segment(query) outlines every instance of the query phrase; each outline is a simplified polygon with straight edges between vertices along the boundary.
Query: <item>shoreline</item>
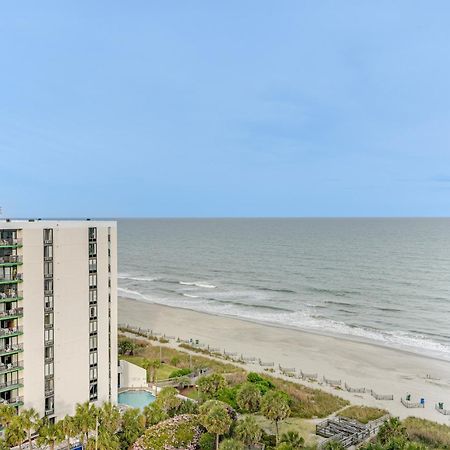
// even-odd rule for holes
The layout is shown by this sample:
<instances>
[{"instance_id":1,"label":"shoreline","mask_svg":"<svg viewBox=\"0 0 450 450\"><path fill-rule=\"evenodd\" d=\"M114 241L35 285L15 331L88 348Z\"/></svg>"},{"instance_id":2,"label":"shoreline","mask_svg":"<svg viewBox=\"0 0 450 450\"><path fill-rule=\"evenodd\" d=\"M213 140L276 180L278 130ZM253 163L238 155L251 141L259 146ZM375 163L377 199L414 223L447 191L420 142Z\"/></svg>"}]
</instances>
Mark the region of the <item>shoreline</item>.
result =
<instances>
[{"instance_id":1,"label":"shoreline","mask_svg":"<svg viewBox=\"0 0 450 450\"><path fill-rule=\"evenodd\" d=\"M445 360L426 356L400 349L333 336L231 317L220 316L207 313L126 298L119 296L119 322L153 330L185 339L199 339L201 343L225 350L274 362L275 366L294 367L307 373L318 373L320 379L324 376L330 379L341 380L356 388L364 387L373 390L379 394L394 394L394 401L377 400L367 394L356 394L317 383L303 383L333 393L349 400L354 404L361 404L388 409L391 413L403 418L411 415L448 424L449 418L434 410L434 403L444 401L447 405L450 400L450 363ZM426 405L424 409L409 409L402 406L399 399L407 393L411 393L413 402L425 397ZM258 371L262 369L259 365L248 364L248 370ZM432 379L427 379L426 375L431 375Z\"/></svg>"},{"instance_id":2,"label":"shoreline","mask_svg":"<svg viewBox=\"0 0 450 450\"><path fill-rule=\"evenodd\" d=\"M360 343L377 347L381 349L393 350L399 352L433 360L450 363L450 353L447 358L436 352L425 353L420 351L418 347L404 346L395 346L391 347L373 339L346 334L342 334L313 329L309 329L287 325L283 325L278 322L265 321L232 315L224 314L218 314L210 311L206 312L196 310L196 309L170 305L146 299L140 299L128 297L125 295L119 295L118 298L146 304L157 305L164 308L191 312L221 318L246 322L271 328L285 329L318 336L329 337L347 341L351 343ZM412 349L417 347L417 351Z\"/></svg>"}]
</instances>

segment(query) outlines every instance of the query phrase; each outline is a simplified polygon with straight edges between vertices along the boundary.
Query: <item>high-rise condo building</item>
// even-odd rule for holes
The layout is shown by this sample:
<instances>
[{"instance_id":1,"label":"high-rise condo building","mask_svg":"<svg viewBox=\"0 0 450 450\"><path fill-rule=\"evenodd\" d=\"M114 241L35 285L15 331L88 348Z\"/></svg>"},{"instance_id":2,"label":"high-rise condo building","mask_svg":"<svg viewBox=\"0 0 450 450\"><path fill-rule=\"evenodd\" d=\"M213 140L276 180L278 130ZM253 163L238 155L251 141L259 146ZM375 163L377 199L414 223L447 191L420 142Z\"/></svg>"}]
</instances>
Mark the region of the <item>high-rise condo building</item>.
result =
<instances>
[{"instance_id":1,"label":"high-rise condo building","mask_svg":"<svg viewBox=\"0 0 450 450\"><path fill-rule=\"evenodd\" d=\"M75 404L87 401L98 403L117 401L117 228L115 222L103 221L0 221L0 403L7 403L17 407L35 408L41 416L60 419L67 414L74 414Z\"/></svg>"}]
</instances>

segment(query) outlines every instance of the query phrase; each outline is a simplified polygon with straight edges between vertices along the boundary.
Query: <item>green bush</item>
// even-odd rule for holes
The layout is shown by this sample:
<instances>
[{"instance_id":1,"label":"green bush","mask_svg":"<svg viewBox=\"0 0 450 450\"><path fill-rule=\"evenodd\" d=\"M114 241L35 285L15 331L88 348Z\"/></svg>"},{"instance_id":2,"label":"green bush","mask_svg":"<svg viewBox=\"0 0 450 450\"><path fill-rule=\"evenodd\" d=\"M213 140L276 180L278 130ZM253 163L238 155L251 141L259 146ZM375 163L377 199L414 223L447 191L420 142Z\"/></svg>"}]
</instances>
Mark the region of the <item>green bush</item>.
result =
<instances>
[{"instance_id":1,"label":"green bush","mask_svg":"<svg viewBox=\"0 0 450 450\"><path fill-rule=\"evenodd\" d=\"M180 415L162 422L147 429L143 436L134 444L145 450L159 450L170 447L177 448L185 448L197 446L202 433L202 428L199 423L198 416L194 415Z\"/></svg>"},{"instance_id":2,"label":"green bush","mask_svg":"<svg viewBox=\"0 0 450 450\"><path fill-rule=\"evenodd\" d=\"M436 449L450 449L450 428L448 425L440 424L425 419L421 419L413 417L409 417L403 421L403 423L410 440L425 445L429 448Z\"/></svg>"},{"instance_id":3,"label":"green bush","mask_svg":"<svg viewBox=\"0 0 450 450\"><path fill-rule=\"evenodd\" d=\"M260 391L261 395L263 395L276 386L269 380L256 373L252 372L250 372L247 376L247 381L257 386Z\"/></svg>"},{"instance_id":4,"label":"green bush","mask_svg":"<svg viewBox=\"0 0 450 450\"><path fill-rule=\"evenodd\" d=\"M205 433L200 437L199 442L199 446L201 450L214 450L215 448L215 437L213 434L209 433Z\"/></svg>"},{"instance_id":5,"label":"green bush","mask_svg":"<svg viewBox=\"0 0 450 450\"><path fill-rule=\"evenodd\" d=\"M237 406L236 398L238 389L238 385L234 387L221 389L217 394L216 398L221 401L228 404L229 405L234 409L238 409L238 404Z\"/></svg>"},{"instance_id":6,"label":"green bush","mask_svg":"<svg viewBox=\"0 0 450 450\"><path fill-rule=\"evenodd\" d=\"M179 369L174 371L170 373L168 378L170 379L173 378L177 378L188 375L192 373L192 370L188 368L183 368L185 369Z\"/></svg>"}]
</instances>

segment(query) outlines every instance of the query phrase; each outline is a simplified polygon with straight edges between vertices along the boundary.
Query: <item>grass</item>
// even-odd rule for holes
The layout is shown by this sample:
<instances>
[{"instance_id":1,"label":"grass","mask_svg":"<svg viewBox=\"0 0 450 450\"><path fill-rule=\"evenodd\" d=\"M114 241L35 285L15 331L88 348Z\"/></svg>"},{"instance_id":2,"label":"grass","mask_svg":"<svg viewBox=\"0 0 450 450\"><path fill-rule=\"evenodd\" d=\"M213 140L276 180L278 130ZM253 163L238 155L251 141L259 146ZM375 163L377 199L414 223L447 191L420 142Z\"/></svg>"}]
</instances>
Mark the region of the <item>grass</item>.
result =
<instances>
[{"instance_id":1,"label":"grass","mask_svg":"<svg viewBox=\"0 0 450 450\"><path fill-rule=\"evenodd\" d=\"M284 392L290 396L292 400L290 407L292 416L303 418L321 418L326 417L350 404L350 402L337 396L318 389L311 388L300 384L274 377L268 376L264 376L274 383L276 388Z\"/></svg>"},{"instance_id":2,"label":"grass","mask_svg":"<svg viewBox=\"0 0 450 450\"><path fill-rule=\"evenodd\" d=\"M143 341L142 339L134 339L119 335L119 341L122 339L127 339L136 343L137 347L134 355L151 360L160 359L160 347L161 349L161 355L163 363L170 366L173 358L177 358L178 362L176 367L172 366L173 370L184 368L190 368L192 363L192 369L201 368L208 368L218 373L229 374L243 372L243 370L236 366L225 362L222 362L198 355L190 355L183 351L167 347L161 347L156 343ZM162 379L158 375L158 379Z\"/></svg>"},{"instance_id":3,"label":"grass","mask_svg":"<svg viewBox=\"0 0 450 450\"><path fill-rule=\"evenodd\" d=\"M345 417L356 420L366 425L369 421L375 420L387 414L388 412L382 409L363 406L351 406L339 412L339 415Z\"/></svg>"},{"instance_id":4,"label":"grass","mask_svg":"<svg viewBox=\"0 0 450 450\"><path fill-rule=\"evenodd\" d=\"M304 438L306 446L314 446L317 442L317 438L315 435L315 424L310 420L299 418L293 417L289 417L280 423L280 435L289 431L296 431ZM255 418L260 427L268 434L275 434L276 431L274 423L263 416L259 415L256 415Z\"/></svg>"},{"instance_id":5,"label":"grass","mask_svg":"<svg viewBox=\"0 0 450 450\"><path fill-rule=\"evenodd\" d=\"M163 363L160 367L156 369L156 376L157 380L164 380L168 378L171 373L178 368L169 364ZM145 358L141 356L129 356L121 355L119 358L141 367L144 367ZM147 373L147 381L149 381L149 373Z\"/></svg>"},{"instance_id":6,"label":"grass","mask_svg":"<svg viewBox=\"0 0 450 450\"><path fill-rule=\"evenodd\" d=\"M190 387L192 388L187 388L181 391L180 393L185 396L191 399L199 401L201 398L197 389Z\"/></svg>"},{"instance_id":7,"label":"grass","mask_svg":"<svg viewBox=\"0 0 450 450\"><path fill-rule=\"evenodd\" d=\"M413 417L409 417L402 422L406 428L410 440L420 443L432 449L450 449L450 426L439 424L435 422L423 419Z\"/></svg>"}]
</instances>

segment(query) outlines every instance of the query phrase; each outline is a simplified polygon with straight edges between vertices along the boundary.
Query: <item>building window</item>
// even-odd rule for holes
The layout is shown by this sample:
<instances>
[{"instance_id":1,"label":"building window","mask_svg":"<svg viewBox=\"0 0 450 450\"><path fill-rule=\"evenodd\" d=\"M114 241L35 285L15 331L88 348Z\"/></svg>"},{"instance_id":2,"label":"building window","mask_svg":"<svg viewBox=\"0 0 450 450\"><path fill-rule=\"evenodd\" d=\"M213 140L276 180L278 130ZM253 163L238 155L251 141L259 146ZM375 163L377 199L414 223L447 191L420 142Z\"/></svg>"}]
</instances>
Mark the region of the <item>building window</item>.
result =
<instances>
[{"instance_id":1,"label":"building window","mask_svg":"<svg viewBox=\"0 0 450 450\"><path fill-rule=\"evenodd\" d=\"M97 274L95 273L89 275L89 287L92 288L96 288L97 286Z\"/></svg>"},{"instance_id":2,"label":"building window","mask_svg":"<svg viewBox=\"0 0 450 450\"><path fill-rule=\"evenodd\" d=\"M98 371L97 367L93 367L91 368L90 369L90 381L97 381L98 375Z\"/></svg>"},{"instance_id":3,"label":"building window","mask_svg":"<svg viewBox=\"0 0 450 450\"><path fill-rule=\"evenodd\" d=\"M44 292L48 295L53 293L53 280L51 279L47 279L45 280L44 281Z\"/></svg>"},{"instance_id":4,"label":"building window","mask_svg":"<svg viewBox=\"0 0 450 450\"><path fill-rule=\"evenodd\" d=\"M53 305L54 305L53 301L53 296L45 296L44 299L44 305L45 309L53 309Z\"/></svg>"},{"instance_id":5,"label":"building window","mask_svg":"<svg viewBox=\"0 0 450 450\"><path fill-rule=\"evenodd\" d=\"M89 257L96 257L97 255L97 244L95 243L89 243Z\"/></svg>"},{"instance_id":6,"label":"building window","mask_svg":"<svg viewBox=\"0 0 450 450\"><path fill-rule=\"evenodd\" d=\"M98 356L96 351L90 353L90 366L93 366L98 364Z\"/></svg>"},{"instance_id":7,"label":"building window","mask_svg":"<svg viewBox=\"0 0 450 450\"><path fill-rule=\"evenodd\" d=\"M49 261L51 262L44 262L44 276L47 277L52 277L53 275L53 262Z\"/></svg>"},{"instance_id":8,"label":"building window","mask_svg":"<svg viewBox=\"0 0 450 450\"><path fill-rule=\"evenodd\" d=\"M91 258L89 261L89 272L92 273L97 271L97 259L95 258Z\"/></svg>"},{"instance_id":9,"label":"building window","mask_svg":"<svg viewBox=\"0 0 450 450\"><path fill-rule=\"evenodd\" d=\"M44 229L43 234L44 232L44 243L52 243L53 239L53 229Z\"/></svg>"},{"instance_id":10,"label":"building window","mask_svg":"<svg viewBox=\"0 0 450 450\"><path fill-rule=\"evenodd\" d=\"M92 383L90 386L90 400L92 401L97 400L98 396L97 391L97 383Z\"/></svg>"},{"instance_id":11,"label":"building window","mask_svg":"<svg viewBox=\"0 0 450 450\"><path fill-rule=\"evenodd\" d=\"M89 241L95 241L97 238L97 228L93 227L95 228L89 228Z\"/></svg>"},{"instance_id":12,"label":"building window","mask_svg":"<svg viewBox=\"0 0 450 450\"><path fill-rule=\"evenodd\" d=\"M53 328L49 328L51 329L45 329L44 332L44 341L49 343L53 342L53 335L54 337L53 330L54 332Z\"/></svg>"},{"instance_id":13,"label":"building window","mask_svg":"<svg viewBox=\"0 0 450 450\"><path fill-rule=\"evenodd\" d=\"M44 245L44 260L48 260L53 258L53 246L51 245Z\"/></svg>"},{"instance_id":14,"label":"building window","mask_svg":"<svg viewBox=\"0 0 450 450\"><path fill-rule=\"evenodd\" d=\"M47 376L45 377L54 375L54 366L53 362L48 362L50 363L46 363L44 367L44 375Z\"/></svg>"},{"instance_id":15,"label":"building window","mask_svg":"<svg viewBox=\"0 0 450 450\"><path fill-rule=\"evenodd\" d=\"M89 291L89 302L92 304L97 302L97 290L93 289Z\"/></svg>"},{"instance_id":16,"label":"building window","mask_svg":"<svg viewBox=\"0 0 450 450\"><path fill-rule=\"evenodd\" d=\"M97 320L91 320L89 324L90 334L97 333Z\"/></svg>"},{"instance_id":17,"label":"building window","mask_svg":"<svg viewBox=\"0 0 450 450\"><path fill-rule=\"evenodd\" d=\"M92 351L97 350L98 343L98 339L97 335L92 335L94 336L90 336L89 340L90 350Z\"/></svg>"},{"instance_id":18,"label":"building window","mask_svg":"<svg viewBox=\"0 0 450 450\"><path fill-rule=\"evenodd\" d=\"M53 313L49 312L51 313L45 313L44 316L44 325L45 327L49 327L53 326Z\"/></svg>"},{"instance_id":19,"label":"building window","mask_svg":"<svg viewBox=\"0 0 450 450\"><path fill-rule=\"evenodd\" d=\"M51 360L54 358L54 347L52 346L47 346L44 351L45 359L46 361Z\"/></svg>"}]
</instances>

